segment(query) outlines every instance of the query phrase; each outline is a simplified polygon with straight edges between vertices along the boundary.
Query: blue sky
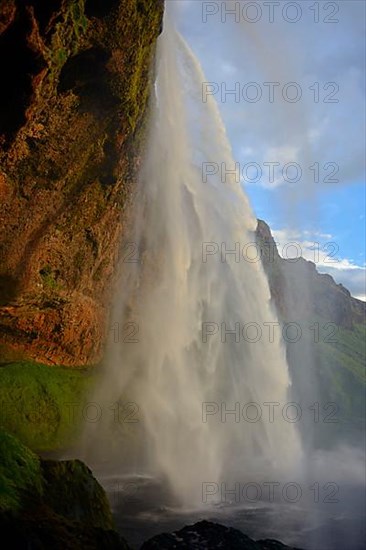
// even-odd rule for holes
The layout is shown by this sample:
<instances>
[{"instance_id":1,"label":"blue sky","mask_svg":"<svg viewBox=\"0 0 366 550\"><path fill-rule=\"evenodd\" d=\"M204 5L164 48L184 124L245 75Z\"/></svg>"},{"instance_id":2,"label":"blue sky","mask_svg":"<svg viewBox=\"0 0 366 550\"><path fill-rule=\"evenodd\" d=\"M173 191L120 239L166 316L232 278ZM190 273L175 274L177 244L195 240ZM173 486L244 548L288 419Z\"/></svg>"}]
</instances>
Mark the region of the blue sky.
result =
<instances>
[{"instance_id":1,"label":"blue sky","mask_svg":"<svg viewBox=\"0 0 366 550\"><path fill-rule=\"evenodd\" d=\"M239 163L244 187L249 196L256 215L269 223L280 244L295 240L299 243L305 257L313 259L312 242L319 242L318 270L330 273L336 281L347 286L353 295L365 299L365 80L364 75L365 53L365 2L346 0L338 2L271 2L272 8L265 2L206 2L199 0L170 0L175 9L177 26L201 62L208 82L216 84L215 94L233 150L235 160ZM246 167L253 162L261 167L262 175L255 184L247 181L254 176ZM294 162L301 170L295 183L287 181L297 177L291 166L284 179L284 166ZM330 263L328 254L335 248L326 243L335 243L337 262ZM265 163L277 162L271 180ZM237 14L225 17L223 4ZM269 101L269 82L273 82L273 102ZM251 102L254 93L263 94L257 102ZM236 94L225 94L225 90L236 90ZM273 8L273 23L269 20ZM291 103L296 96L301 99Z\"/></svg>"}]
</instances>

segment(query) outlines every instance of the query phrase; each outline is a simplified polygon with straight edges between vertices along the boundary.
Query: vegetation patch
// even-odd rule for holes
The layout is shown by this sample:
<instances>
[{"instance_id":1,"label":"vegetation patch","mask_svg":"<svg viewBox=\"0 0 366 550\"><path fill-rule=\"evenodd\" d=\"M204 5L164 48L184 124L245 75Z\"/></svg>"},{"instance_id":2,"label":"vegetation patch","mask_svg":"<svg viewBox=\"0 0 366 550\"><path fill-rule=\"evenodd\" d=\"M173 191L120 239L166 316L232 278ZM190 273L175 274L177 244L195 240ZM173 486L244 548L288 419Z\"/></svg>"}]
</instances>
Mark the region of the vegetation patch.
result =
<instances>
[{"instance_id":1,"label":"vegetation patch","mask_svg":"<svg viewBox=\"0 0 366 550\"><path fill-rule=\"evenodd\" d=\"M49 63L51 80L57 78L62 67L70 55L75 54L79 48L81 37L86 33L88 22L84 12L84 0L73 0L63 14L63 20L55 25L55 32L52 37L51 47L47 50L45 56Z\"/></svg>"},{"instance_id":2,"label":"vegetation patch","mask_svg":"<svg viewBox=\"0 0 366 550\"><path fill-rule=\"evenodd\" d=\"M26 445L36 451L52 451L68 447L75 442L80 431L83 407L87 401L87 396L93 385L93 377L87 369L74 369L46 365L26 361L7 364L0 366L0 426L10 433L16 436Z\"/></svg>"},{"instance_id":3,"label":"vegetation patch","mask_svg":"<svg viewBox=\"0 0 366 550\"><path fill-rule=\"evenodd\" d=\"M47 265L41 269L40 273L44 287L51 290L55 290L59 289L60 286L56 279L55 275L52 271L52 268L48 265Z\"/></svg>"},{"instance_id":4,"label":"vegetation patch","mask_svg":"<svg viewBox=\"0 0 366 550\"><path fill-rule=\"evenodd\" d=\"M328 343L320 342L318 353L318 362L320 366L320 375L324 381L324 386L328 388L328 399L339 406L341 419L348 425L352 424L356 427L364 429L365 423L365 387L366 383L365 370L365 334L366 326L356 324L353 330L346 330L339 327L335 339L335 343Z\"/></svg>"}]
</instances>

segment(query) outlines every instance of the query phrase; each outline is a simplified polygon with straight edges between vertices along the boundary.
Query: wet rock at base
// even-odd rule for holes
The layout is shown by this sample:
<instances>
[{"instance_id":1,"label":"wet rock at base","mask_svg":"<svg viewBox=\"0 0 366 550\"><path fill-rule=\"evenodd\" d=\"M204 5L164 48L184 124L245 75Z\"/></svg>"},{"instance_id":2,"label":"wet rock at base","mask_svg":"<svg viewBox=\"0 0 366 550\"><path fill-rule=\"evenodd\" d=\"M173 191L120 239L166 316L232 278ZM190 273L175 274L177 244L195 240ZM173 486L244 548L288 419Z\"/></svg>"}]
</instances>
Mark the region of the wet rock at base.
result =
<instances>
[{"instance_id":1,"label":"wet rock at base","mask_svg":"<svg viewBox=\"0 0 366 550\"><path fill-rule=\"evenodd\" d=\"M154 537L142 545L141 550L174 550L172 549L209 550L221 549L230 550L300 550L285 545L278 541L272 540L265 540L255 541L236 529L207 521L201 521L191 526L187 526L180 530L169 534L165 533Z\"/></svg>"}]
</instances>

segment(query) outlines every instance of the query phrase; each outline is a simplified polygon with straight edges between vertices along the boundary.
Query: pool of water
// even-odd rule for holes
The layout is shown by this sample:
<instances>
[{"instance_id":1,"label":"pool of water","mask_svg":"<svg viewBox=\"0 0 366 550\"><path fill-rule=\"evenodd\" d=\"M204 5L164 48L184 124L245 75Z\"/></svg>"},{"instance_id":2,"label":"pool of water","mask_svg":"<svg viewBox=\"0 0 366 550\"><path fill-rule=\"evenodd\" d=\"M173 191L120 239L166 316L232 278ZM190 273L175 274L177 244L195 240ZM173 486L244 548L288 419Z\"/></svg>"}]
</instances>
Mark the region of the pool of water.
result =
<instances>
[{"instance_id":1,"label":"pool of water","mask_svg":"<svg viewBox=\"0 0 366 550\"><path fill-rule=\"evenodd\" d=\"M158 533L170 532L204 519L220 523L240 530L254 539L274 538L286 544L310 550L364 550L366 537L365 524L365 494L363 486L348 484L326 487L313 487L297 484L301 489L301 497L290 487L286 494L288 498L283 498L283 487L278 486L272 497L263 490L261 500L253 493L253 487L240 486L238 491L222 495L214 502L210 496L205 495L205 501L198 508L184 509L177 506L164 483L147 475L111 475L98 477L108 493L118 530L133 548L139 548L142 543ZM261 488L270 490L267 484Z\"/></svg>"}]
</instances>

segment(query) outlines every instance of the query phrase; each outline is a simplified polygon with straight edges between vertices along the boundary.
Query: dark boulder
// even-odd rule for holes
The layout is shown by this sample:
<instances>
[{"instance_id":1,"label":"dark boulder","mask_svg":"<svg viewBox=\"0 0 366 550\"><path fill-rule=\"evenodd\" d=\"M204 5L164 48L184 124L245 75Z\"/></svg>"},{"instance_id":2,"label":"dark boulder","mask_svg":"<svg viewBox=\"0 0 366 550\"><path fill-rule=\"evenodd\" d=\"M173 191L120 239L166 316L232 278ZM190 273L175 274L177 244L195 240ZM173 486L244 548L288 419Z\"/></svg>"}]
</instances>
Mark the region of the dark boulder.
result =
<instances>
[{"instance_id":1,"label":"dark boulder","mask_svg":"<svg viewBox=\"0 0 366 550\"><path fill-rule=\"evenodd\" d=\"M236 529L207 521L201 521L191 526L187 526L180 530L169 534L165 533L154 537L142 545L141 550L165 550L180 549L201 550L205 549L210 550L220 549L231 550L296 550L277 541L271 540L255 541Z\"/></svg>"}]
</instances>

